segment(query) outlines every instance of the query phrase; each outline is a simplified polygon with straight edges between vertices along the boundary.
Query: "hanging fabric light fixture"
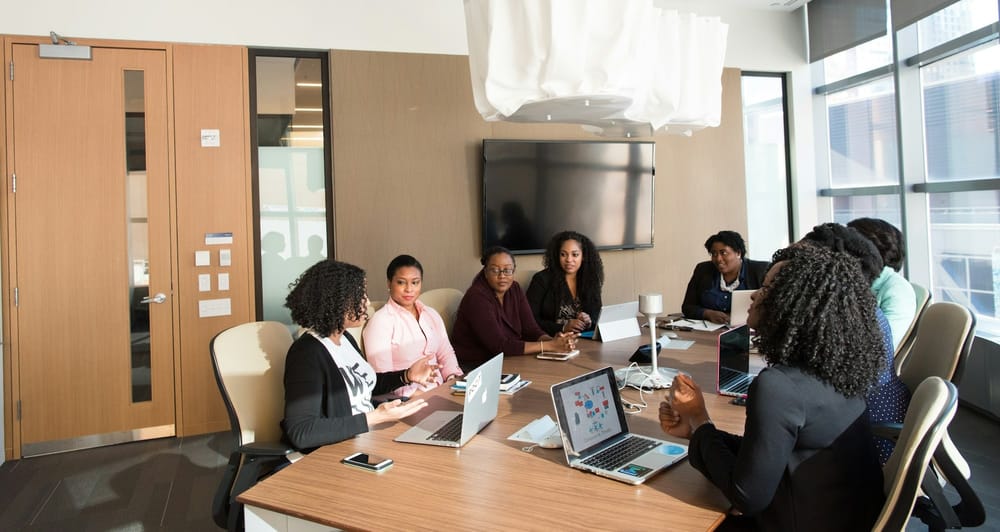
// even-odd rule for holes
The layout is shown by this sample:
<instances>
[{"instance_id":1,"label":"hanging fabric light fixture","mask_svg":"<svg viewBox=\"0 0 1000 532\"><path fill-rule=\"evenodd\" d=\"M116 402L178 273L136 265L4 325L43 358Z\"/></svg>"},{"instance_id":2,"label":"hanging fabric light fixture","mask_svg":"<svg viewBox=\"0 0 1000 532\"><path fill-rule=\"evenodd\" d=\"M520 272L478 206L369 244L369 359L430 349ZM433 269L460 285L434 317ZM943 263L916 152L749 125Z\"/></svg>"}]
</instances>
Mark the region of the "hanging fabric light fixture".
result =
<instances>
[{"instance_id":1,"label":"hanging fabric light fixture","mask_svg":"<svg viewBox=\"0 0 1000 532\"><path fill-rule=\"evenodd\" d=\"M658 130L688 134L695 130L719 125L721 112L721 78L728 28L718 17L707 17L655 7L653 0L464 0L471 75L476 108L487 121L576 123L593 132L608 136L647 136Z\"/></svg>"}]
</instances>

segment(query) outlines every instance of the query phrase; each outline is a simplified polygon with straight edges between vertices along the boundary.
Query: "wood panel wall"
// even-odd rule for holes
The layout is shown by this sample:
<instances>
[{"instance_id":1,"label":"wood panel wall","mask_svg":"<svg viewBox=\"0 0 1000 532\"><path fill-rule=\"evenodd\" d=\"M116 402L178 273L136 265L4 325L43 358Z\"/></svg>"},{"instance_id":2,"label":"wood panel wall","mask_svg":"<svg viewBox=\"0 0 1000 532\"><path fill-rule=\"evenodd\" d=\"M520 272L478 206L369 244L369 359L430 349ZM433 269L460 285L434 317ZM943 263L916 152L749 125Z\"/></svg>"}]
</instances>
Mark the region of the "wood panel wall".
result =
<instances>
[{"instance_id":1,"label":"wood panel wall","mask_svg":"<svg viewBox=\"0 0 1000 532\"><path fill-rule=\"evenodd\" d=\"M247 52L245 48L228 46L175 45L173 49L174 127L176 162L176 207L177 273L175 295L179 300L175 329L177 392L178 402L177 419L178 435L186 435L228 430L229 422L215 381L210 359L209 342L220 330L254 319L253 258L248 106ZM232 315L219 317L199 317L199 300L230 298ZM201 129L219 129L220 147L202 147ZM205 233L224 233L233 234L233 244L205 245ZM199 250L210 250L211 267L195 267L195 253ZM212 275L212 292L198 292L198 273ZM217 273L230 274L230 291L217 291ZM232 266L219 266L220 249L232 250Z\"/></svg>"},{"instance_id":2,"label":"wood panel wall","mask_svg":"<svg viewBox=\"0 0 1000 532\"><path fill-rule=\"evenodd\" d=\"M12 376L13 366L7 339L12 338L10 322L3 314L8 307L10 298L7 291L0 291L0 321L2 321L2 335L3 343L0 347L0 359L2 359L2 382L3 388L2 399L3 407L0 412L3 417L3 439L4 457L9 458L14 456L15 436L14 431L15 403L19 396L15 394ZM7 224L6 191L10 188L8 180L11 172L12 165L8 166L7 126L7 105L6 90L7 80L0 84L0 138L0 171L3 177L0 181L4 184L5 192L0 197L0 226L9 230L0 240L0 278L5 288L10 284L6 282L10 277L9 261L5 258L10 256L10 241L14 232L11 224ZM0 38L2 65L9 65L10 59L8 41ZM19 434L16 440L19 446Z\"/></svg>"},{"instance_id":3,"label":"wood panel wall","mask_svg":"<svg viewBox=\"0 0 1000 532\"><path fill-rule=\"evenodd\" d=\"M386 299L383 269L397 253L410 253L420 259L425 269L425 289L449 286L465 290L479 267L481 223L482 138L561 139L595 139L576 125L485 122L474 108L467 56L347 51L333 51L331 59L336 240L336 258L363 266L369 273L369 295L373 300ZM727 69L723 76L723 121L720 127L700 130L691 137L664 134L656 137L655 240L653 249L601 252L606 271L605 302L614 303L635 299L640 292L658 291L664 294L666 308L679 310L685 287L696 262L708 259L702 244L709 235L725 228L747 233L740 76L737 70ZM541 268L541 255L518 256L518 270L524 273Z\"/></svg>"}]
</instances>

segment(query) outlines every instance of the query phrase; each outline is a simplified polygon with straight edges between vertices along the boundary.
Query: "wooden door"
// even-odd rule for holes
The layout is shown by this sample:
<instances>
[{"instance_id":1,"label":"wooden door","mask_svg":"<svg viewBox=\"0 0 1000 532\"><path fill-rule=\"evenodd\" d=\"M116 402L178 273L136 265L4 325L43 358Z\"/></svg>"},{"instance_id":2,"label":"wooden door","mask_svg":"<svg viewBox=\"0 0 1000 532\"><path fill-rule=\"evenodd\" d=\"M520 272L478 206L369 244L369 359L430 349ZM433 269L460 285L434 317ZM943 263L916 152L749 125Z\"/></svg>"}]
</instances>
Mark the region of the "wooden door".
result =
<instances>
[{"instance_id":1,"label":"wooden door","mask_svg":"<svg viewBox=\"0 0 1000 532\"><path fill-rule=\"evenodd\" d=\"M169 203L166 51L94 48L92 60L43 59L35 44L12 44L13 80L9 81L11 160L15 178L9 204L16 236L11 244L12 284L16 289L15 306L11 309L13 348L18 367L21 451L24 456L174 434L174 398ZM161 303L142 303L143 297L158 295Z\"/></svg>"}]
</instances>

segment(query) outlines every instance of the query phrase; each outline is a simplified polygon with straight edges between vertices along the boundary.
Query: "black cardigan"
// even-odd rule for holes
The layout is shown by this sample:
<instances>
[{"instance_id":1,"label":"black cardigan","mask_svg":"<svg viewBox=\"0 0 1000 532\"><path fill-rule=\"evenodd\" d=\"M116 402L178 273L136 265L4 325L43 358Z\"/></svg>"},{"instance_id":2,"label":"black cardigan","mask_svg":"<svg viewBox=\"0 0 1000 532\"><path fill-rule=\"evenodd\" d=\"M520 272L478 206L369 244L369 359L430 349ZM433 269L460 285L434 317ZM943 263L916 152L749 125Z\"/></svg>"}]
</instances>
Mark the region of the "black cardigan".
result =
<instances>
[{"instance_id":1,"label":"black cardigan","mask_svg":"<svg viewBox=\"0 0 1000 532\"><path fill-rule=\"evenodd\" d=\"M559 284L556 275L563 274L550 269L546 269L536 273L532 279L526 293L532 312L537 323L548 335L553 336L562 330L562 325L556 322L561 304L573 300L568 288L564 283ZM589 330L595 327L599 317L602 305L600 289L598 286L596 297L591 299L584 297L580 298L582 308L591 318L592 322ZM587 296L581 289L578 285L578 295Z\"/></svg>"},{"instance_id":2,"label":"black cardigan","mask_svg":"<svg viewBox=\"0 0 1000 532\"><path fill-rule=\"evenodd\" d=\"M710 261L705 261L696 265L687 287L682 306L682 312L687 318L703 319L703 314L706 309L701 306L701 296L704 291L711 289L712 285L719 282L719 273L717 267ZM763 283L765 275L770 265L770 262L752 260L744 258L739 289L759 289Z\"/></svg>"},{"instance_id":3,"label":"black cardigan","mask_svg":"<svg viewBox=\"0 0 1000 532\"><path fill-rule=\"evenodd\" d=\"M367 419L364 414L353 414L347 387L338 367L323 344L309 333L305 333L290 346L286 359L284 379L285 399L284 417L281 424L284 439L296 449L305 452L310 452L320 446L341 441L368 431ZM403 385L405 370L377 374L373 395L387 393ZM358 344L346 330L343 335L359 353Z\"/></svg>"}]
</instances>

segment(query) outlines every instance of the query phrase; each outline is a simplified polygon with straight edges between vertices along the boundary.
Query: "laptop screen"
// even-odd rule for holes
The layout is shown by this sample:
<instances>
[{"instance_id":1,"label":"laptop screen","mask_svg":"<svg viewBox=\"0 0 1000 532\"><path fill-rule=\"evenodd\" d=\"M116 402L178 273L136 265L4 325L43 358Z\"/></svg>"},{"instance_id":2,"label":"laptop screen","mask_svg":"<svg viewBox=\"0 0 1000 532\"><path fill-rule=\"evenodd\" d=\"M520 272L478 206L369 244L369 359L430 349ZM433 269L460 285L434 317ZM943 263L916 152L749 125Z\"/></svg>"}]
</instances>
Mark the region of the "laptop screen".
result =
<instances>
[{"instance_id":1,"label":"laptop screen","mask_svg":"<svg viewBox=\"0 0 1000 532\"><path fill-rule=\"evenodd\" d=\"M627 432L627 427L612 369L608 367L553 385L553 397L558 411L557 416L564 432L568 436L573 454L581 454L598 445Z\"/></svg>"},{"instance_id":2,"label":"laptop screen","mask_svg":"<svg viewBox=\"0 0 1000 532\"><path fill-rule=\"evenodd\" d=\"M745 376L750 374L749 348L750 344L750 330L748 325L742 325L718 335L718 358L719 362L718 379L718 391L723 392L732 391L727 388L727 383L736 381L734 377L738 374Z\"/></svg>"}]
</instances>

